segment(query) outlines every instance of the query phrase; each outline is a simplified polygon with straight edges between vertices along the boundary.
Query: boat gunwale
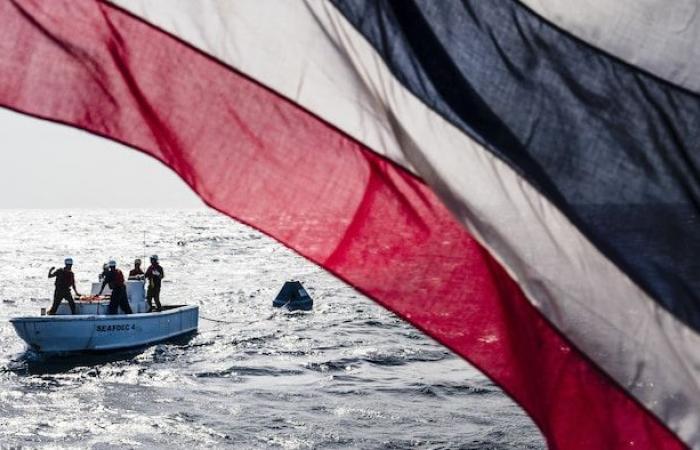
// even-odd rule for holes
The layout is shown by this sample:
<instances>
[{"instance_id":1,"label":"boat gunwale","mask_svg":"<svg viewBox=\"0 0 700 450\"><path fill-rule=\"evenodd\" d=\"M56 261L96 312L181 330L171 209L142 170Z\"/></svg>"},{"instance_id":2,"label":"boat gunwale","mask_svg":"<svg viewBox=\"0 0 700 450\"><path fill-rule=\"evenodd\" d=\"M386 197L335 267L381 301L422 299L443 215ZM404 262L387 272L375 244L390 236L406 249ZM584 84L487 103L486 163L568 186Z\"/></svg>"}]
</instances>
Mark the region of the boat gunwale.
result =
<instances>
[{"instance_id":1,"label":"boat gunwale","mask_svg":"<svg viewBox=\"0 0 700 450\"><path fill-rule=\"evenodd\" d=\"M97 314L75 314L68 314L45 316L21 316L8 319L10 323L43 322L48 322L95 321L122 320L130 320L136 318L156 318L171 315L193 309L198 309L199 305L173 305L166 310L154 313L114 314L113 315L105 314L95 315Z\"/></svg>"}]
</instances>

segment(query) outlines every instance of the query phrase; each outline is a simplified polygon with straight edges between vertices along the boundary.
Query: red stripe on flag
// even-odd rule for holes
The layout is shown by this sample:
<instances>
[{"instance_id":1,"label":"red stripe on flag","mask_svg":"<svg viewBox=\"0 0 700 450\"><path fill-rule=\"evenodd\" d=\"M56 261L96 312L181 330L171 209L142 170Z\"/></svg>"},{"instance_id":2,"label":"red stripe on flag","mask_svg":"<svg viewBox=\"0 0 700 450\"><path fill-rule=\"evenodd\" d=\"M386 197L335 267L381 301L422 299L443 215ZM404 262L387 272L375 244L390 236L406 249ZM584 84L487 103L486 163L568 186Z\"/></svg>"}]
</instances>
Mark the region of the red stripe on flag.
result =
<instances>
[{"instance_id":1,"label":"red stripe on flag","mask_svg":"<svg viewBox=\"0 0 700 450\"><path fill-rule=\"evenodd\" d=\"M660 423L579 353L534 309L502 268L473 240L422 182L288 101L161 32L112 7L91 0L48 2L20 1L0 3L0 103L18 111L79 127L141 149L171 167L211 206L266 233L320 265L407 320L480 368L523 406L541 428L552 448L682 448L682 444Z\"/></svg>"}]
</instances>

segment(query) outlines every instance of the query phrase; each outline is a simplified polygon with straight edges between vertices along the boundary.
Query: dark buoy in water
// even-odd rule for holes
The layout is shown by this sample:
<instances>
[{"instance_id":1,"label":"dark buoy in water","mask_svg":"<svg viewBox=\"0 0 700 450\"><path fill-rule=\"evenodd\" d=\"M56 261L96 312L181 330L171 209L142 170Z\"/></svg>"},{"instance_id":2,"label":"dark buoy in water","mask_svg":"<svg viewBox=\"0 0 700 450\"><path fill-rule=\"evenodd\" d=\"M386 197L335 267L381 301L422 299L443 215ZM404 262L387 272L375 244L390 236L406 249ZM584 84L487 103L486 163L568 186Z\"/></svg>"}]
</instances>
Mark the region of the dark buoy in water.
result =
<instances>
[{"instance_id":1,"label":"dark buoy in water","mask_svg":"<svg viewBox=\"0 0 700 450\"><path fill-rule=\"evenodd\" d=\"M299 281L286 281L282 288L273 301L273 307L285 307L290 311L302 310L303 311L310 311L313 307L313 301L303 286Z\"/></svg>"}]
</instances>

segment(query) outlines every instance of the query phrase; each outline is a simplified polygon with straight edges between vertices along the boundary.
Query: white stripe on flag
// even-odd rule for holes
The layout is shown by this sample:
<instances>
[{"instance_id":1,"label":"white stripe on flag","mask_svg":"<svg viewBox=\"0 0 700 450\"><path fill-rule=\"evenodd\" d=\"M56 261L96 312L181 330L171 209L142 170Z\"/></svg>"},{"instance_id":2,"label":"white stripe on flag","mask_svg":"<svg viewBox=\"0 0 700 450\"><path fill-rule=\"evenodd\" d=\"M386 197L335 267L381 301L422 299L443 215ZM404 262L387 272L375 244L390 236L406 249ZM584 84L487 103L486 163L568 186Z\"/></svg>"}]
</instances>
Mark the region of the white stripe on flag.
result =
<instances>
[{"instance_id":1,"label":"white stripe on flag","mask_svg":"<svg viewBox=\"0 0 700 450\"><path fill-rule=\"evenodd\" d=\"M195 4L185 1L164 3L153 0L119 0L113 2L248 75L314 113L371 148L405 166L408 160L419 174L428 181L457 216L518 281L531 302L579 348L690 445L700 446L700 354L700 337L660 307L613 265L552 205L504 163L431 110L398 83L375 51L332 5L316 1L284 2L241 0L234 3L202 1Z\"/></svg>"}]
</instances>

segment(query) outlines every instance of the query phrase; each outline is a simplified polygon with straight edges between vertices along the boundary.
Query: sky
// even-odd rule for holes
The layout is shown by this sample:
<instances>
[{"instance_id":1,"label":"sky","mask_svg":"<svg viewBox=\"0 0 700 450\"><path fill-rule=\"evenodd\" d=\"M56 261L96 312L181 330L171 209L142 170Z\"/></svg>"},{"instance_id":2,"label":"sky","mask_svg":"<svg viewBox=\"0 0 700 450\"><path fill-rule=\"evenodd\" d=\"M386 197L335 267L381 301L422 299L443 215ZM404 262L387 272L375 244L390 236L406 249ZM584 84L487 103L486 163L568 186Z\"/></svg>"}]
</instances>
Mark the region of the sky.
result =
<instances>
[{"instance_id":1,"label":"sky","mask_svg":"<svg viewBox=\"0 0 700 450\"><path fill-rule=\"evenodd\" d=\"M203 203L175 173L156 160L130 148L76 129L32 118L0 108L0 208L204 208Z\"/></svg>"}]
</instances>

